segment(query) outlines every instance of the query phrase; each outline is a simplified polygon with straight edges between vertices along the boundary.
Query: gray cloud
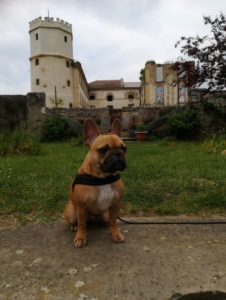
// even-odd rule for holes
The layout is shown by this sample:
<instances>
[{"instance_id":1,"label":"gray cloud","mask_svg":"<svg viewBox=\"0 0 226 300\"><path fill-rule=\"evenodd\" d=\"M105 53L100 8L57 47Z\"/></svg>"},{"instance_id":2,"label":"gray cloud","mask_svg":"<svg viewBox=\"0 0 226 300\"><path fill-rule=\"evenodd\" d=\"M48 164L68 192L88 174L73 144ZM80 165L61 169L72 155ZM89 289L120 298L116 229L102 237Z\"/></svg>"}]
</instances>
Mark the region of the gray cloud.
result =
<instances>
[{"instance_id":1,"label":"gray cloud","mask_svg":"<svg viewBox=\"0 0 226 300\"><path fill-rule=\"evenodd\" d=\"M0 0L0 25L3 30L0 36L0 93L28 93L30 88L29 57L29 21L39 16L47 16L48 8L51 17L58 17L72 23L74 38L73 44L74 58L82 63L88 81L99 79L117 79L122 77L127 81L138 81L139 73L147 60L153 59L157 62L174 61L180 53L173 46L182 34L186 36L209 33L208 28L203 24L202 15L214 15L224 10L225 0L139 0L55 0Z\"/></svg>"}]
</instances>

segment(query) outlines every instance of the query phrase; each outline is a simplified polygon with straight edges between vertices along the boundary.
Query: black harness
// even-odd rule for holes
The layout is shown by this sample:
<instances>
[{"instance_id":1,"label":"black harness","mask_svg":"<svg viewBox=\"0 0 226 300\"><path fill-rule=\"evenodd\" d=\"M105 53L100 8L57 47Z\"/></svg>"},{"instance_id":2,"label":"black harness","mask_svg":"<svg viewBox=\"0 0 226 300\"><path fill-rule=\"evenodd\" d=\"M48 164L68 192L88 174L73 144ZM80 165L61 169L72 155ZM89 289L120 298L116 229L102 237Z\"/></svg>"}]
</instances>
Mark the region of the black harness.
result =
<instances>
[{"instance_id":1,"label":"black harness","mask_svg":"<svg viewBox=\"0 0 226 300\"><path fill-rule=\"evenodd\" d=\"M92 176L87 174L78 174L75 178L72 184L72 191L74 190L74 186L78 184L84 185L95 186L99 186L113 183L119 180L120 178L120 174L112 175L109 176L105 178L101 178Z\"/></svg>"}]
</instances>

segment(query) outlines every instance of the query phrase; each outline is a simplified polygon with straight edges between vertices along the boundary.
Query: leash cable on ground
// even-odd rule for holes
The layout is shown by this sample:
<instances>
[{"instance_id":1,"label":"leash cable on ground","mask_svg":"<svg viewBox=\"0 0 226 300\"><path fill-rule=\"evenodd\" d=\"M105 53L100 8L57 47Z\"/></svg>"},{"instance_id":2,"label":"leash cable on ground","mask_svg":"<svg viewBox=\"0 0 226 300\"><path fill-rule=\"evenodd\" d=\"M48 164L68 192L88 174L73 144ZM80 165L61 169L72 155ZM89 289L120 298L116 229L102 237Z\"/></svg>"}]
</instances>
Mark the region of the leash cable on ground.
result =
<instances>
[{"instance_id":1,"label":"leash cable on ground","mask_svg":"<svg viewBox=\"0 0 226 300\"><path fill-rule=\"evenodd\" d=\"M124 223L128 224L141 225L213 225L226 224L226 220L218 221L215 220L211 221L195 221L197 220L189 221L129 221L124 219L120 217L117 217L117 219Z\"/></svg>"}]
</instances>

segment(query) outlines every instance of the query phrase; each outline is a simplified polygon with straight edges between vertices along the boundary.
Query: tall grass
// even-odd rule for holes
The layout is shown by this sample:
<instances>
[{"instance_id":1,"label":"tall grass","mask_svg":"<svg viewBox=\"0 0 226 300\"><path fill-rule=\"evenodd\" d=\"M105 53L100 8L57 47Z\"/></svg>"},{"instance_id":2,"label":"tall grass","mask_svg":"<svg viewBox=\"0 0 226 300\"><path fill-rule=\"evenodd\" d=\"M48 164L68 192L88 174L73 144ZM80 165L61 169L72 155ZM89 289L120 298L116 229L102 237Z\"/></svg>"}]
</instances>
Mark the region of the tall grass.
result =
<instances>
[{"instance_id":1,"label":"tall grass","mask_svg":"<svg viewBox=\"0 0 226 300\"><path fill-rule=\"evenodd\" d=\"M226 136L224 135L218 136L214 135L211 137L206 139L203 144L203 150L208 153L211 154L219 154L226 150Z\"/></svg>"},{"instance_id":2,"label":"tall grass","mask_svg":"<svg viewBox=\"0 0 226 300\"><path fill-rule=\"evenodd\" d=\"M36 155L40 153L40 145L39 141L35 137L24 132L15 132L13 133L8 135L4 135L0 136L0 156L3 156L9 154L29 154Z\"/></svg>"}]
</instances>

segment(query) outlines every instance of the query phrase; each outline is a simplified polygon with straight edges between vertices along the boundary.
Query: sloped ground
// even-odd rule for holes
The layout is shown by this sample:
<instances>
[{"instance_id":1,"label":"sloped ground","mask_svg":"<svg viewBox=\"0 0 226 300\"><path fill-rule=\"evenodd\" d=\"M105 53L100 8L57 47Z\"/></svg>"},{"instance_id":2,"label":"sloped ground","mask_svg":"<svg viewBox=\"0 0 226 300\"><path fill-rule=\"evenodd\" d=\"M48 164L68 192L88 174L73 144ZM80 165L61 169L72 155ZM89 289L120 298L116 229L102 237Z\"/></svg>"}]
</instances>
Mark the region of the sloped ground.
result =
<instances>
[{"instance_id":1,"label":"sloped ground","mask_svg":"<svg viewBox=\"0 0 226 300\"><path fill-rule=\"evenodd\" d=\"M120 223L120 227L126 238L126 242L122 244L116 244L111 241L108 232L108 228L95 225L88 226L88 245L82 249L74 249L72 242L75 234L69 230L65 222L59 221L47 225L33 224L3 228L0 231L0 299L88 299L96 299L103 300L120 299L136 300L140 299L167 300L177 293L186 294L199 291L218 290L226 292L226 225L127 225Z\"/></svg>"}]
</instances>

